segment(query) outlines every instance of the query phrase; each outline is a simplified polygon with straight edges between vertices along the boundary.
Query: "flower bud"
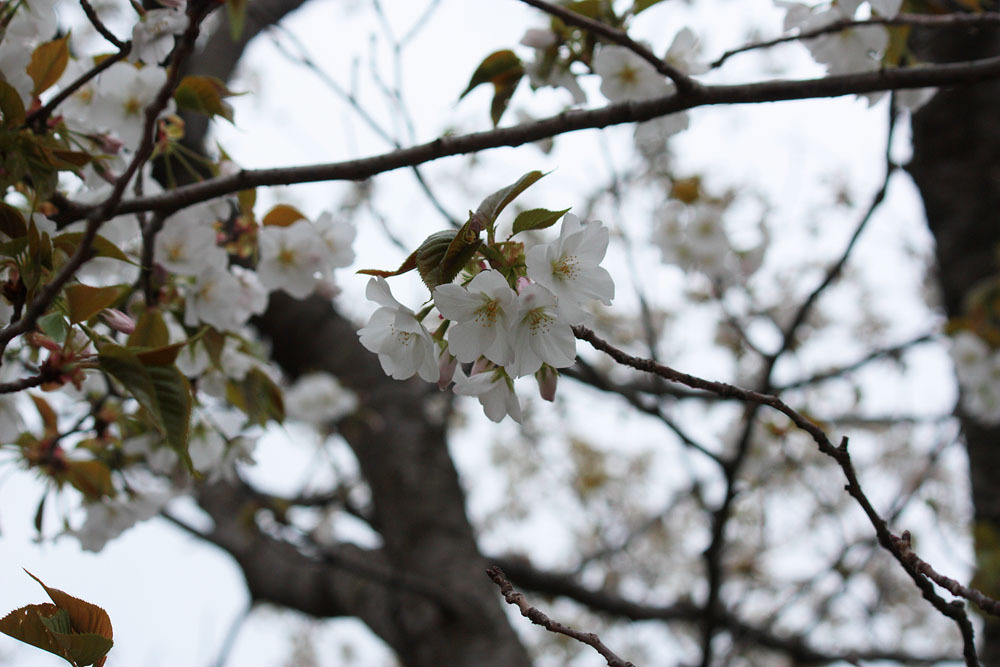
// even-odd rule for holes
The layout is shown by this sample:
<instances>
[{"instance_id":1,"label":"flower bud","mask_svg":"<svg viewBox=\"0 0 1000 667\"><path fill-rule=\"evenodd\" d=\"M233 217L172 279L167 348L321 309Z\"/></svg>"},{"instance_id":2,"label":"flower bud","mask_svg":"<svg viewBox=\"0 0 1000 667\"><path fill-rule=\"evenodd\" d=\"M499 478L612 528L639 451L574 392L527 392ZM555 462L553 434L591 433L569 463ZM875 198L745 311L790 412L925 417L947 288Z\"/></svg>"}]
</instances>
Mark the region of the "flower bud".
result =
<instances>
[{"instance_id":1,"label":"flower bud","mask_svg":"<svg viewBox=\"0 0 1000 667\"><path fill-rule=\"evenodd\" d=\"M439 378L437 384L439 389L443 391L451 384L458 363L457 359L446 350L443 350L439 357Z\"/></svg>"},{"instance_id":2,"label":"flower bud","mask_svg":"<svg viewBox=\"0 0 1000 667\"><path fill-rule=\"evenodd\" d=\"M136 325L135 321L122 311L111 308L105 308L100 314L104 322L113 329L122 333L129 334L134 333Z\"/></svg>"},{"instance_id":3,"label":"flower bud","mask_svg":"<svg viewBox=\"0 0 1000 667\"><path fill-rule=\"evenodd\" d=\"M558 373L554 368L544 363L541 368L535 373L535 377L538 383L539 391L541 398L552 403L555 397L557 387Z\"/></svg>"},{"instance_id":4,"label":"flower bud","mask_svg":"<svg viewBox=\"0 0 1000 667\"><path fill-rule=\"evenodd\" d=\"M522 276L517 279L515 286L517 293L520 294L529 286L534 283L526 276Z\"/></svg>"}]
</instances>

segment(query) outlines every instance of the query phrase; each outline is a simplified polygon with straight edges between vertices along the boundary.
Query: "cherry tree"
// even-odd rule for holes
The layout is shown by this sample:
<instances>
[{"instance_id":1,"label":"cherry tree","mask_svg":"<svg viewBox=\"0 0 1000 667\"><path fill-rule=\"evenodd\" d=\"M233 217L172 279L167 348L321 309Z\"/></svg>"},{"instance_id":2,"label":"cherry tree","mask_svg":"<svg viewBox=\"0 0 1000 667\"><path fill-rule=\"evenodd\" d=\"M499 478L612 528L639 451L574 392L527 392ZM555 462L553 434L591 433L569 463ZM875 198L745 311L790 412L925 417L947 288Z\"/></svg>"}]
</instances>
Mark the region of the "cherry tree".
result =
<instances>
[{"instance_id":1,"label":"cherry tree","mask_svg":"<svg viewBox=\"0 0 1000 667\"><path fill-rule=\"evenodd\" d=\"M404 665L635 664L992 663L1000 658L1000 501L994 480L1000 407L995 160L999 15L980 2L880 1L774 2L784 24L709 54L710 31L666 19L677 3L520 0L536 13L517 43L456 59L469 83L453 95L479 126L417 130L402 71L411 42L446 10L433 0L401 35L380 0L364 5L379 27L394 79L373 62L368 75L391 110L388 124L355 87L338 84L280 26L296 0L179 0L152 7L31 0L2 6L0 133L4 201L0 206L0 432L7 465L29 470L45 487L33 516L41 540L69 537L91 552L154 516L233 556L253 599L322 618L355 617ZM686 168L676 147L710 108L855 97L885 129L880 182L870 182L863 204L844 186L810 225L784 218L766 193ZM366 157L280 167L243 167L226 138L244 92L230 80L248 44L264 38L310 72L386 147ZM905 327L883 317L888 301L857 256L901 170L899 127L911 126L913 157L905 166L923 197L936 254L933 299L910 285L920 325ZM112 648L112 619L99 607L53 587L45 575L49 603L24 605L0 620L0 631L76 664L103 664ZM311 431L330 468L292 495L272 494L253 481L257 441L283 423ZM601 136L611 168L567 194L546 189L581 134ZM958 405L906 403L926 348L954 360ZM767 54L794 47L816 75L772 78L765 69ZM345 183L339 200L316 213L289 187L310 183ZM383 216L379 182L406 172L406 208ZM504 146L534 166L511 173L488 162ZM201 527L176 510L191 498L213 521ZM473 448L490 464L463 467L463 452ZM503 488L491 498L475 497L477 482ZM832 223L851 228L832 237L819 228ZM960 550L976 567L958 572Z\"/></svg>"}]
</instances>

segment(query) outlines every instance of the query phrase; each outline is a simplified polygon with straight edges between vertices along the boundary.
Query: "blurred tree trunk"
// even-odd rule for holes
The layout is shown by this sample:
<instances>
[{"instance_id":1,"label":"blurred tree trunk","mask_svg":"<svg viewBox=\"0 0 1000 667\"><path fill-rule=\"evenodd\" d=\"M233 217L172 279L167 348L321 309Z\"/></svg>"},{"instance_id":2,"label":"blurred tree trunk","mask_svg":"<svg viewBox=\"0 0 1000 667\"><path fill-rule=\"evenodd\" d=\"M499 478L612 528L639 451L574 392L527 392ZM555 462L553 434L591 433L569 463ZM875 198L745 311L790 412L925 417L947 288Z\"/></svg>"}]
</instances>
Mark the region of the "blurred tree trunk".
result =
<instances>
[{"instance_id":1,"label":"blurred tree trunk","mask_svg":"<svg viewBox=\"0 0 1000 667\"><path fill-rule=\"evenodd\" d=\"M271 602L318 617L353 616L361 619L396 652L402 665L416 667L516 667L529 664L528 656L506 619L499 594L484 572L488 565L480 553L465 511L465 497L447 447L448 399L433 386L421 381L399 382L385 376L376 357L360 346L354 325L340 316L328 301L315 296L302 302L275 292L265 313L255 324L272 343L272 357L291 378L310 371L328 371L357 393L364 407L340 425L340 431L354 451L371 493L371 525L384 540L380 549L364 550L350 544L331 545L323 554L309 554L259 530L253 521L247 521L248 512L261 507L261 497L243 484L205 485L198 494L198 502L214 518L214 529L205 537L232 554L242 569L253 600ZM246 29L238 42L231 39L226 21L221 21L200 52L189 62L188 74L208 74L228 81L248 44L259 33L302 5L305 0L254 0L249 4ZM201 152L208 125L200 118L188 116L185 144Z\"/></svg>"},{"instance_id":2,"label":"blurred tree trunk","mask_svg":"<svg viewBox=\"0 0 1000 667\"><path fill-rule=\"evenodd\" d=\"M965 299L978 282L1000 273L1000 129L997 113L1000 109L1000 81L941 91L913 117L913 157L908 169L921 192L930 229L936 241L937 275L946 315L951 319L965 315ZM977 572L974 583L992 597L1000 597L1000 485L996 479L1000 469L1000 428L986 428L959 411L968 452L973 505ZM914 34L912 42L917 53L925 60L944 62L993 56L1000 52L1000 33L994 30L948 29ZM1000 665L1000 621L988 616L981 644L981 658L984 665Z\"/></svg>"}]
</instances>

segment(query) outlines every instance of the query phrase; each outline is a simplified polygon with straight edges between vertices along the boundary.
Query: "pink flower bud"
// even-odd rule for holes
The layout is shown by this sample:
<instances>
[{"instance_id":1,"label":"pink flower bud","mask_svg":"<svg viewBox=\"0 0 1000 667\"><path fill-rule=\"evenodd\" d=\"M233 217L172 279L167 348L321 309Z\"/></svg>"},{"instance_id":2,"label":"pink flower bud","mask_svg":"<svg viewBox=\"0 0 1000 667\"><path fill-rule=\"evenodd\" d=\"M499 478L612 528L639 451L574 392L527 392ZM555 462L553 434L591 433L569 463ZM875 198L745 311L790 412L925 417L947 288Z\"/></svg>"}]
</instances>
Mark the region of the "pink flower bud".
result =
<instances>
[{"instance_id":1,"label":"pink flower bud","mask_svg":"<svg viewBox=\"0 0 1000 667\"><path fill-rule=\"evenodd\" d=\"M555 369L545 364L534 374L538 384L541 398L552 403L555 397L557 387L558 373Z\"/></svg>"},{"instance_id":2,"label":"pink flower bud","mask_svg":"<svg viewBox=\"0 0 1000 667\"><path fill-rule=\"evenodd\" d=\"M441 353L439 360L439 369L440 373L438 381L438 388L443 391L451 384L458 363L457 359L446 350Z\"/></svg>"},{"instance_id":3,"label":"pink flower bud","mask_svg":"<svg viewBox=\"0 0 1000 667\"><path fill-rule=\"evenodd\" d=\"M115 155L119 153L124 145L124 143L120 138L107 134L94 135L101 150L106 153L111 155Z\"/></svg>"},{"instance_id":4,"label":"pink flower bud","mask_svg":"<svg viewBox=\"0 0 1000 667\"><path fill-rule=\"evenodd\" d=\"M525 276L517 278L516 285L516 290L520 295L529 285L533 284L531 280Z\"/></svg>"},{"instance_id":5,"label":"pink flower bud","mask_svg":"<svg viewBox=\"0 0 1000 667\"><path fill-rule=\"evenodd\" d=\"M101 311L101 316L105 323L113 329L122 333L129 334L134 333L136 325L135 321L122 311L111 308L107 308Z\"/></svg>"}]
</instances>

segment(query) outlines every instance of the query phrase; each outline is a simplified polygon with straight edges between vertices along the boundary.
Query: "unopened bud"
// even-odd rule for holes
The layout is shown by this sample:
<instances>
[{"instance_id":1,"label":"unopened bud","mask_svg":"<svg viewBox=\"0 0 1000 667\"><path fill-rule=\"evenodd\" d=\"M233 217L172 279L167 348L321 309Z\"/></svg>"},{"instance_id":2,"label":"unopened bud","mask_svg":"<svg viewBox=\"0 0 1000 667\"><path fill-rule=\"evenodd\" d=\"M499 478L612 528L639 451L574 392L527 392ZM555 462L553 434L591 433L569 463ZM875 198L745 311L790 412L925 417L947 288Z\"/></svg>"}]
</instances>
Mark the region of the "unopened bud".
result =
<instances>
[{"instance_id":1,"label":"unopened bud","mask_svg":"<svg viewBox=\"0 0 1000 667\"><path fill-rule=\"evenodd\" d=\"M557 387L558 373L555 369L543 363L541 368L535 373L535 377L538 383L539 391L541 398L552 403L555 397Z\"/></svg>"},{"instance_id":2,"label":"unopened bud","mask_svg":"<svg viewBox=\"0 0 1000 667\"><path fill-rule=\"evenodd\" d=\"M134 333L136 325L135 321L122 311L111 308L105 308L100 315L104 322L113 329L122 333L129 334Z\"/></svg>"},{"instance_id":3,"label":"unopened bud","mask_svg":"<svg viewBox=\"0 0 1000 667\"><path fill-rule=\"evenodd\" d=\"M451 384L458 363L457 359L446 350L443 350L439 358L439 373L438 388L443 391Z\"/></svg>"},{"instance_id":4,"label":"unopened bud","mask_svg":"<svg viewBox=\"0 0 1000 667\"><path fill-rule=\"evenodd\" d=\"M486 371L489 367L491 362L484 357L480 357L473 365L470 371L470 377Z\"/></svg>"},{"instance_id":5,"label":"unopened bud","mask_svg":"<svg viewBox=\"0 0 1000 667\"><path fill-rule=\"evenodd\" d=\"M103 152L111 155L115 155L119 153L124 145L124 143L120 138L107 134L100 134L93 137L97 142L98 145Z\"/></svg>"},{"instance_id":6,"label":"unopened bud","mask_svg":"<svg viewBox=\"0 0 1000 667\"><path fill-rule=\"evenodd\" d=\"M518 294L522 293L524 289L533 284L531 280L525 276L522 276L517 279L516 284L516 290Z\"/></svg>"}]
</instances>

